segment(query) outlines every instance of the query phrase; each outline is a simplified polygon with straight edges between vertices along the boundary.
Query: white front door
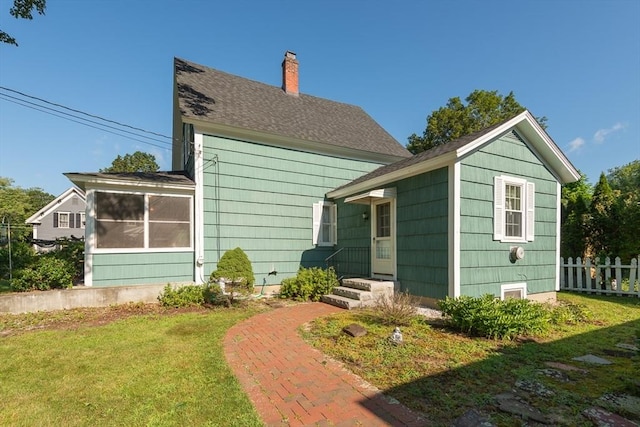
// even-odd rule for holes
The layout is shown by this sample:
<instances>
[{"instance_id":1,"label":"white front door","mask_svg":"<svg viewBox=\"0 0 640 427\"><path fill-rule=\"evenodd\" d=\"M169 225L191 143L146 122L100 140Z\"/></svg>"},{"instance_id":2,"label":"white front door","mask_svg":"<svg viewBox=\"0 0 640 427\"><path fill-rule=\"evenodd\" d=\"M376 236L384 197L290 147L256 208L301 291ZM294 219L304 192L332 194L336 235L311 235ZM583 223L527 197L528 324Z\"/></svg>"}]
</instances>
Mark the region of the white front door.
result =
<instances>
[{"instance_id":1,"label":"white front door","mask_svg":"<svg viewBox=\"0 0 640 427\"><path fill-rule=\"evenodd\" d=\"M371 227L372 241L372 277L392 279L395 277L395 200L391 199L384 199L382 200L373 202L371 207L372 215Z\"/></svg>"}]
</instances>

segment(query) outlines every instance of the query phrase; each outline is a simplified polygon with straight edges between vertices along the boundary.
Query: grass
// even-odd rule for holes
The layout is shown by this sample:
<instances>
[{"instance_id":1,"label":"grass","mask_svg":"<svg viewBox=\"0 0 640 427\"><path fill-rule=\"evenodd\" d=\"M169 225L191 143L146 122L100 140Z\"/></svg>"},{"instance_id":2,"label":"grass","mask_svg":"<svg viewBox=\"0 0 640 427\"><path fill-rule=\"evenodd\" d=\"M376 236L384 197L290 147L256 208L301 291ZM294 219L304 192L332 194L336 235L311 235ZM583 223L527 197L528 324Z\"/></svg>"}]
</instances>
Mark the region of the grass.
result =
<instances>
[{"instance_id":1,"label":"grass","mask_svg":"<svg viewBox=\"0 0 640 427\"><path fill-rule=\"evenodd\" d=\"M554 390L555 396L539 400L532 396L532 403L550 413L558 411L573 425L590 425L579 413L604 393L629 391L638 386L631 382L640 377L638 358L613 357L603 352L608 349L615 349L617 343L637 344L640 333L640 301L636 298L586 296L562 294L558 297L567 303L578 304L591 314L590 321L554 328L548 336L509 341L500 341L469 337L448 330L441 321L434 321L417 318L409 325L402 328L404 344L400 346L391 345L388 340L393 328L385 324L375 311L351 311L316 320L304 333L306 340L331 356L343 362L354 372L386 393L413 409L424 413L437 425L446 425L469 409L474 408L491 413L493 422L500 426L520 425L513 418L494 412L493 396L513 389L516 380L535 380ZM544 363L552 361L580 365L571 358L593 353L616 361L612 366L580 366L589 369L589 373L569 373L572 382L562 383L539 374L539 370L546 367ZM353 323L359 323L367 329L368 335L354 339L341 332L342 328Z\"/></svg>"},{"instance_id":2,"label":"grass","mask_svg":"<svg viewBox=\"0 0 640 427\"><path fill-rule=\"evenodd\" d=\"M188 313L134 305L97 310L73 310L44 314L0 315L0 361L0 396L0 425L47 425L90 426L94 425L161 426L207 425L214 426L258 426L262 423L225 361L222 345L224 334L232 325L256 312L257 308L208 310L200 309Z\"/></svg>"}]
</instances>

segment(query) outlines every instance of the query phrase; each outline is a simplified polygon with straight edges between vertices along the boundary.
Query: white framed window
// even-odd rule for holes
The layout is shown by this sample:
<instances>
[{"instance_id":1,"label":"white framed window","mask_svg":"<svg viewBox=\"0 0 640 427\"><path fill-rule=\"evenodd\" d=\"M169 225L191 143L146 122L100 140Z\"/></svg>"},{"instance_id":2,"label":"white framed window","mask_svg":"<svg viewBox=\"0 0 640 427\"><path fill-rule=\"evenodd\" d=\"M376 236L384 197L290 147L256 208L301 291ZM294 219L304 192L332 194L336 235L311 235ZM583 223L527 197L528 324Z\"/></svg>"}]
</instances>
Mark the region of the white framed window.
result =
<instances>
[{"instance_id":1,"label":"white framed window","mask_svg":"<svg viewBox=\"0 0 640 427\"><path fill-rule=\"evenodd\" d=\"M54 228L70 228L70 213L68 212L55 212L54 215L53 220L53 224Z\"/></svg>"},{"instance_id":2,"label":"white framed window","mask_svg":"<svg viewBox=\"0 0 640 427\"><path fill-rule=\"evenodd\" d=\"M96 192L95 204L96 212L96 248L101 249L126 248L153 249L168 248L190 248L192 244L192 197L159 195L155 194Z\"/></svg>"},{"instance_id":3,"label":"white framed window","mask_svg":"<svg viewBox=\"0 0 640 427\"><path fill-rule=\"evenodd\" d=\"M495 176L494 181L494 240L499 240L503 242L525 242L534 240L535 212L535 183L519 178L504 176Z\"/></svg>"},{"instance_id":4,"label":"white framed window","mask_svg":"<svg viewBox=\"0 0 640 427\"><path fill-rule=\"evenodd\" d=\"M505 284L501 285L501 300L512 299L526 299L527 295L526 288L526 283L512 283L510 284Z\"/></svg>"},{"instance_id":5,"label":"white framed window","mask_svg":"<svg viewBox=\"0 0 640 427\"><path fill-rule=\"evenodd\" d=\"M313 234L312 238L313 244L320 246L332 246L337 244L337 207L333 202L321 201L313 204Z\"/></svg>"},{"instance_id":6,"label":"white framed window","mask_svg":"<svg viewBox=\"0 0 640 427\"><path fill-rule=\"evenodd\" d=\"M85 212L81 212L81 213L76 214L79 215L79 227L81 228L85 228L86 219Z\"/></svg>"}]
</instances>

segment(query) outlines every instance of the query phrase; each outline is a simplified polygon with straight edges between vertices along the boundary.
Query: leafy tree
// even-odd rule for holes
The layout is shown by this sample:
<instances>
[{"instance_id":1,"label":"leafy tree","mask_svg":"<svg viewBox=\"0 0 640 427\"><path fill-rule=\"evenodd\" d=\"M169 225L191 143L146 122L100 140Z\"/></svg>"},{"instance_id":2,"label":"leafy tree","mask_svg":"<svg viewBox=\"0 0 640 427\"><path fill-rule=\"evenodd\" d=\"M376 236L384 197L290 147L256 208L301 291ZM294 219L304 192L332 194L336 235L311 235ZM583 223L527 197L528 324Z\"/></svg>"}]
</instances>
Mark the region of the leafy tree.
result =
<instances>
[{"instance_id":1,"label":"leafy tree","mask_svg":"<svg viewBox=\"0 0 640 427\"><path fill-rule=\"evenodd\" d=\"M431 113L427 118L427 126L421 137L413 133L408 139L407 149L414 154L427 150L463 136L476 132L509 119L522 112L526 109L516 101L514 94L510 92L507 96L503 96L496 91L475 90L465 99L466 105L458 97L450 98L445 106ZM541 126L545 129L546 117L536 118Z\"/></svg>"},{"instance_id":2,"label":"leafy tree","mask_svg":"<svg viewBox=\"0 0 640 427\"><path fill-rule=\"evenodd\" d=\"M8 12L17 19L21 18L29 20L33 20L33 14L34 8L38 14L43 15L45 14L46 0L14 0L13 5ZM1 42L18 46L16 39L0 29L0 42Z\"/></svg>"},{"instance_id":3,"label":"leafy tree","mask_svg":"<svg viewBox=\"0 0 640 427\"><path fill-rule=\"evenodd\" d=\"M615 237L615 251L614 256L619 256L624 264L634 257L640 255L640 239L638 239L638 224L640 224L640 160L635 160L630 163L622 166L611 169L608 172L607 179L612 189L617 196L615 202L615 211L618 215L617 234Z\"/></svg>"},{"instance_id":4,"label":"leafy tree","mask_svg":"<svg viewBox=\"0 0 640 427\"><path fill-rule=\"evenodd\" d=\"M590 222L589 226L590 238L590 242L596 255L601 256L616 256L615 250L617 249L616 241L619 237L617 231L619 225L616 204L616 198L617 194L612 190L604 173L601 173L599 180L595 187L590 208Z\"/></svg>"},{"instance_id":5,"label":"leafy tree","mask_svg":"<svg viewBox=\"0 0 640 427\"><path fill-rule=\"evenodd\" d=\"M581 177L578 181L564 185L562 188L561 205L561 255L566 258L579 256L583 257L588 254L589 218L589 206L591 202L592 186L588 183L586 175L581 173Z\"/></svg>"},{"instance_id":6,"label":"leafy tree","mask_svg":"<svg viewBox=\"0 0 640 427\"><path fill-rule=\"evenodd\" d=\"M4 221L5 224L10 222L12 225L12 237L17 240L26 236L31 231L25 224L25 220L54 199L55 197L39 188L22 189L13 185L13 179L0 177L0 222Z\"/></svg>"},{"instance_id":7,"label":"leafy tree","mask_svg":"<svg viewBox=\"0 0 640 427\"><path fill-rule=\"evenodd\" d=\"M156 162L155 156L151 154L138 151L132 154L127 154L123 157L119 155L112 162L111 166L100 170L100 172L156 172L159 170L159 166Z\"/></svg>"}]
</instances>

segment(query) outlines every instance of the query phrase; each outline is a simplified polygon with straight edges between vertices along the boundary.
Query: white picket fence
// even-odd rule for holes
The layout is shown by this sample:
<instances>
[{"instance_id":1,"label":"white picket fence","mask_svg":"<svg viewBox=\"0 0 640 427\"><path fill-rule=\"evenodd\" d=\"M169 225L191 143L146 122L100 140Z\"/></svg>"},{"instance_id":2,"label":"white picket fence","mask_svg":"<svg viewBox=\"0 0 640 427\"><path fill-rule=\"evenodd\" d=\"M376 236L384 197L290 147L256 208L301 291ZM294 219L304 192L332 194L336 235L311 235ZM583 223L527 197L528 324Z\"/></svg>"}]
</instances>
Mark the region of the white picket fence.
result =
<instances>
[{"instance_id":1,"label":"white picket fence","mask_svg":"<svg viewBox=\"0 0 640 427\"><path fill-rule=\"evenodd\" d=\"M560 258L560 289L570 291L595 294L606 294L632 296L640 297L640 272L638 268L640 261L640 257L632 258L629 265L622 265L620 258L616 257L612 265L610 257L605 258L604 263L600 263L600 258L596 257L593 261L589 258L582 260L579 256L574 260L570 256L566 263L564 258Z\"/></svg>"}]
</instances>

